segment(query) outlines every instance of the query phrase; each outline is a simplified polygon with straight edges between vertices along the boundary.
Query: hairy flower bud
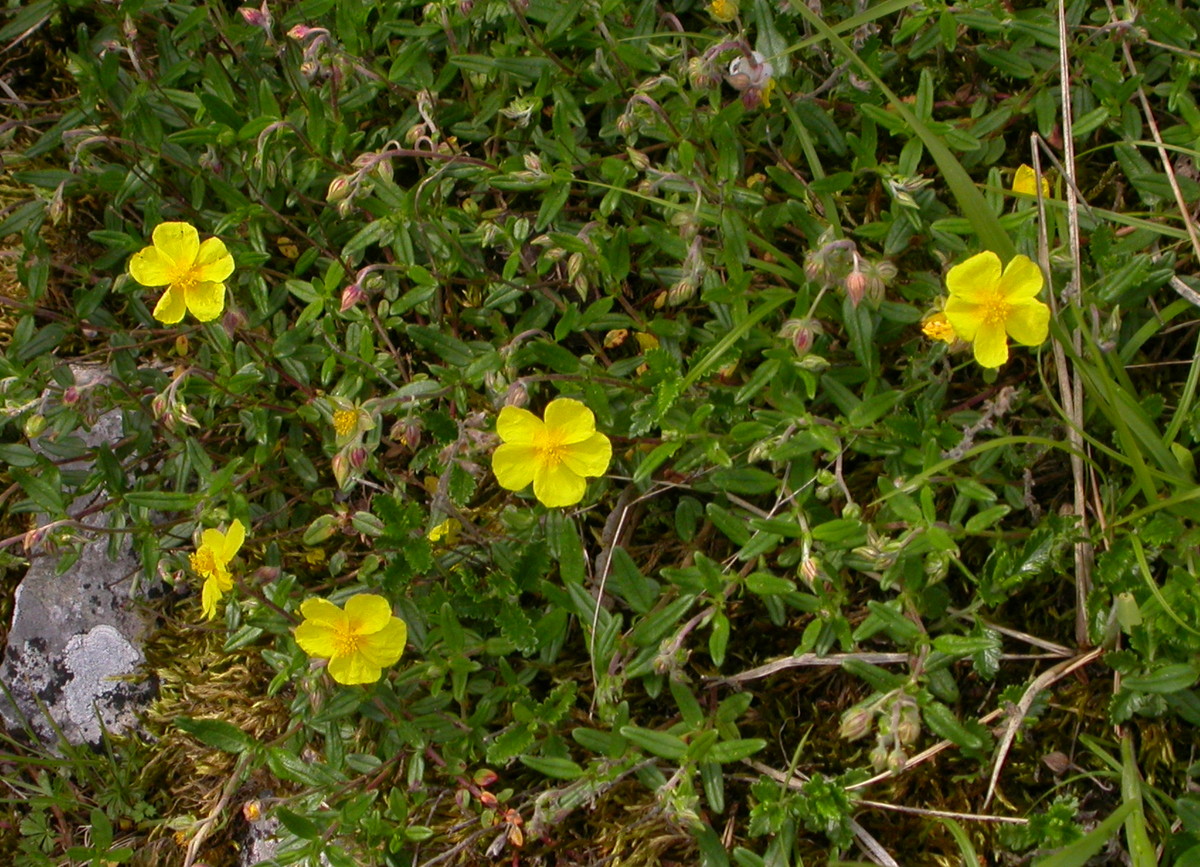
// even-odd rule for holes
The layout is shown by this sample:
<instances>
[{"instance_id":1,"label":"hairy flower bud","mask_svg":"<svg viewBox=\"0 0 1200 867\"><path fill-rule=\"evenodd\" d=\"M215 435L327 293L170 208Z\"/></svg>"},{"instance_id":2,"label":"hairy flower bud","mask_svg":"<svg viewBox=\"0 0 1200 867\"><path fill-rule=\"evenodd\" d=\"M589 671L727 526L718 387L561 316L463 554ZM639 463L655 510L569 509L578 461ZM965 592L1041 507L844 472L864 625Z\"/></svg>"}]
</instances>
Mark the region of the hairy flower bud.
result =
<instances>
[{"instance_id":1,"label":"hairy flower bud","mask_svg":"<svg viewBox=\"0 0 1200 867\"><path fill-rule=\"evenodd\" d=\"M344 487L349 475L350 465L347 457L344 453L340 452L332 458L331 467L335 480L340 488Z\"/></svg>"},{"instance_id":2,"label":"hairy flower bud","mask_svg":"<svg viewBox=\"0 0 1200 867\"><path fill-rule=\"evenodd\" d=\"M341 312L345 312L355 306L365 297L365 293L360 284L356 282L349 285L343 290L340 307Z\"/></svg>"},{"instance_id":3,"label":"hairy flower bud","mask_svg":"<svg viewBox=\"0 0 1200 867\"><path fill-rule=\"evenodd\" d=\"M839 730L839 736L846 740L855 740L865 736L870 732L873 714L863 707L857 706L849 709L842 714Z\"/></svg>"},{"instance_id":4,"label":"hairy flower bud","mask_svg":"<svg viewBox=\"0 0 1200 867\"><path fill-rule=\"evenodd\" d=\"M352 194L353 190L350 180L347 176L339 175L332 179L327 189L326 200L328 204L335 204L347 198Z\"/></svg>"},{"instance_id":5,"label":"hairy flower bud","mask_svg":"<svg viewBox=\"0 0 1200 867\"><path fill-rule=\"evenodd\" d=\"M867 286L867 277L861 272L856 270L849 273L844 280L844 287L848 297L853 307L857 308L864 298Z\"/></svg>"}]
</instances>

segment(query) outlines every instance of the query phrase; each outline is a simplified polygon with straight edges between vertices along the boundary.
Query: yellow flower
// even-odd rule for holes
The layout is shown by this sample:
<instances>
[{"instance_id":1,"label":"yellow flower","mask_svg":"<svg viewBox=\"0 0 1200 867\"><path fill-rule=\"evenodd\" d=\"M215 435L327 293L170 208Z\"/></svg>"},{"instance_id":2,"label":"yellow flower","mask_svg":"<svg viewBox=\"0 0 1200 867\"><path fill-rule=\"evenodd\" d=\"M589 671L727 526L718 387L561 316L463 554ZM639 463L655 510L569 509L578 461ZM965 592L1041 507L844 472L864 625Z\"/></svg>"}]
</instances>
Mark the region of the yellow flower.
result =
<instances>
[{"instance_id":1,"label":"yellow flower","mask_svg":"<svg viewBox=\"0 0 1200 867\"><path fill-rule=\"evenodd\" d=\"M129 271L134 280L147 287L167 286L154 309L153 316L163 324L173 324L182 320L186 309L201 321L212 321L224 310L225 281L234 270L234 261L221 240L214 237L200 243L197 230L189 224L181 222L166 222L158 225L152 235L153 245L138 252L129 260Z\"/></svg>"},{"instance_id":2,"label":"yellow flower","mask_svg":"<svg viewBox=\"0 0 1200 867\"><path fill-rule=\"evenodd\" d=\"M726 23L733 20L737 17L739 10L737 0L712 0L708 6L708 10L713 17L719 22Z\"/></svg>"},{"instance_id":3,"label":"yellow flower","mask_svg":"<svg viewBox=\"0 0 1200 867\"><path fill-rule=\"evenodd\" d=\"M986 368L998 367L1008 360L1007 337L1011 336L1019 344L1035 346L1044 342L1048 334L1049 308L1036 297L1043 285L1043 276L1039 267L1024 255L1016 255L1002 271L999 258L994 252L985 251L952 268L947 275L948 298L944 311L949 323L960 337L973 343L975 359Z\"/></svg>"},{"instance_id":4,"label":"yellow flower","mask_svg":"<svg viewBox=\"0 0 1200 867\"><path fill-rule=\"evenodd\" d=\"M1013 179L1012 190L1015 193L1034 196L1037 188L1036 184L1038 180L1032 167L1023 163L1016 171ZM1046 178L1042 176L1041 181L1042 193L1044 197L1050 197L1050 185Z\"/></svg>"},{"instance_id":5,"label":"yellow flower","mask_svg":"<svg viewBox=\"0 0 1200 867\"><path fill-rule=\"evenodd\" d=\"M457 519L449 518L430 530L427 535L428 540L435 543L441 541L447 546L453 546L457 543L462 527L461 523Z\"/></svg>"},{"instance_id":6,"label":"yellow flower","mask_svg":"<svg viewBox=\"0 0 1200 867\"><path fill-rule=\"evenodd\" d=\"M493 453L492 466L498 482L505 489L517 491L532 483L535 497L547 507L569 506L581 501L586 487L585 477L604 475L611 459L612 447L608 437L596 431L593 412L577 400L561 398L553 401L546 407L545 422L526 410L511 406L502 409L497 420L497 432L503 442Z\"/></svg>"},{"instance_id":7,"label":"yellow flower","mask_svg":"<svg viewBox=\"0 0 1200 867\"><path fill-rule=\"evenodd\" d=\"M304 620L294 631L296 642L309 656L328 659L328 672L337 683L348 685L370 683L379 680L383 668L394 664L400 659L406 643L407 627L403 620L392 615L391 605L381 596L363 593L352 597L346 602L345 610L322 598L309 598L302 603L301 610Z\"/></svg>"},{"instance_id":8,"label":"yellow flower","mask_svg":"<svg viewBox=\"0 0 1200 867\"><path fill-rule=\"evenodd\" d=\"M953 327L943 312L937 312L926 318L922 324L922 332L931 339L951 344L957 339L957 335Z\"/></svg>"},{"instance_id":9,"label":"yellow flower","mask_svg":"<svg viewBox=\"0 0 1200 867\"><path fill-rule=\"evenodd\" d=\"M358 413L352 410L336 410L333 415L333 424L336 435L339 439L348 438L355 430L358 424L359 417Z\"/></svg>"},{"instance_id":10,"label":"yellow flower","mask_svg":"<svg viewBox=\"0 0 1200 867\"><path fill-rule=\"evenodd\" d=\"M244 543L245 531L240 520L234 520L225 534L213 528L204 530L201 539L202 544L189 558L192 569L205 580L202 591L202 607L205 617L210 619L215 616L217 603L223 595L232 589L232 577L227 566Z\"/></svg>"},{"instance_id":11,"label":"yellow flower","mask_svg":"<svg viewBox=\"0 0 1200 867\"><path fill-rule=\"evenodd\" d=\"M776 87L776 83L774 79L770 78L762 89L762 102L763 106L769 108L771 103L771 97Z\"/></svg>"}]
</instances>

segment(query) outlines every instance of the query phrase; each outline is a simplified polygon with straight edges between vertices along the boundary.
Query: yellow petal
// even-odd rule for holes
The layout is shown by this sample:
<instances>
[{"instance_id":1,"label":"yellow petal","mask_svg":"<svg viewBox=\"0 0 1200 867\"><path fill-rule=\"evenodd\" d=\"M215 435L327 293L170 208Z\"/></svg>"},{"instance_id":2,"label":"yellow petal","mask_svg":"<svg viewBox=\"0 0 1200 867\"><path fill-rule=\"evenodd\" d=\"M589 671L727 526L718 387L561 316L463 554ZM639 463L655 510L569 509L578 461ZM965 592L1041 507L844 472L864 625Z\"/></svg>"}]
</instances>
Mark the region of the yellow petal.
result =
<instances>
[{"instance_id":1,"label":"yellow petal","mask_svg":"<svg viewBox=\"0 0 1200 867\"><path fill-rule=\"evenodd\" d=\"M974 354L978 363L985 368L996 368L1007 362L1009 353L1006 334L1003 328L996 323L985 323L979 328L973 343Z\"/></svg>"},{"instance_id":2,"label":"yellow petal","mask_svg":"<svg viewBox=\"0 0 1200 867\"><path fill-rule=\"evenodd\" d=\"M532 413L524 409L512 406L506 406L500 411L497 421L497 433L505 444L530 445L534 442L534 437L544 429L543 422Z\"/></svg>"},{"instance_id":3,"label":"yellow petal","mask_svg":"<svg viewBox=\"0 0 1200 867\"><path fill-rule=\"evenodd\" d=\"M205 580L202 590L202 608L205 618L211 619L217 614L217 604L223 595L221 586L216 576L211 576Z\"/></svg>"},{"instance_id":4,"label":"yellow petal","mask_svg":"<svg viewBox=\"0 0 1200 867\"><path fill-rule=\"evenodd\" d=\"M229 529L224 536L223 545L223 550L225 562L227 562L235 556L244 542L245 534L245 529L240 520L235 519L230 525Z\"/></svg>"},{"instance_id":5,"label":"yellow petal","mask_svg":"<svg viewBox=\"0 0 1200 867\"><path fill-rule=\"evenodd\" d=\"M327 600L317 597L310 597L303 602L300 609L303 618L308 621L331 628L342 628L346 623L346 616L342 609Z\"/></svg>"},{"instance_id":6,"label":"yellow petal","mask_svg":"<svg viewBox=\"0 0 1200 867\"><path fill-rule=\"evenodd\" d=\"M561 460L571 471L581 476L600 476L605 473L611 460L612 450L611 443L608 437L602 433L596 432L586 440L564 447L561 452Z\"/></svg>"},{"instance_id":7,"label":"yellow petal","mask_svg":"<svg viewBox=\"0 0 1200 867\"><path fill-rule=\"evenodd\" d=\"M370 635L384 628L392 617L391 604L383 597L373 594L362 593L350 598L345 604L345 612L350 632L356 635Z\"/></svg>"},{"instance_id":8,"label":"yellow petal","mask_svg":"<svg viewBox=\"0 0 1200 867\"><path fill-rule=\"evenodd\" d=\"M1005 324L1008 334L1018 343L1029 346L1039 345L1045 341L1048 335L1048 325L1050 317L1050 311L1047 305L1036 299L1032 299L1012 306Z\"/></svg>"},{"instance_id":9,"label":"yellow petal","mask_svg":"<svg viewBox=\"0 0 1200 867\"><path fill-rule=\"evenodd\" d=\"M182 222L165 222L158 225L153 232L152 240L162 257L178 268L191 266L195 261L199 248L198 232L192 225Z\"/></svg>"},{"instance_id":10,"label":"yellow petal","mask_svg":"<svg viewBox=\"0 0 1200 867\"><path fill-rule=\"evenodd\" d=\"M154 309L152 315L156 319L164 324L175 324L182 320L186 309L186 304L183 291L169 286L159 300Z\"/></svg>"},{"instance_id":11,"label":"yellow petal","mask_svg":"<svg viewBox=\"0 0 1200 867\"><path fill-rule=\"evenodd\" d=\"M223 555L225 543L225 534L215 529L210 529L203 530L201 538L201 547L210 549L214 557L219 562L227 563L229 558L224 558Z\"/></svg>"},{"instance_id":12,"label":"yellow petal","mask_svg":"<svg viewBox=\"0 0 1200 867\"><path fill-rule=\"evenodd\" d=\"M967 341L973 341L983 319L982 309L978 305L963 300L957 296L952 295L947 299L943 313L958 336Z\"/></svg>"},{"instance_id":13,"label":"yellow petal","mask_svg":"<svg viewBox=\"0 0 1200 867\"><path fill-rule=\"evenodd\" d=\"M993 292L1001 279L1001 264L998 256L993 251L984 251L951 268L946 277L947 289L952 297L956 296L968 301L976 301L979 294Z\"/></svg>"},{"instance_id":14,"label":"yellow petal","mask_svg":"<svg viewBox=\"0 0 1200 867\"><path fill-rule=\"evenodd\" d=\"M399 618L391 617L388 623L379 631L362 639L360 645L360 649L366 661L381 668L395 664L402 657L407 637L407 628L405 622Z\"/></svg>"},{"instance_id":15,"label":"yellow petal","mask_svg":"<svg viewBox=\"0 0 1200 867\"><path fill-rule=\"evenodd\" d=\"M594 415L591 410L579 401L568 398L560 398L553 401L547 406L544 414L546 427L558 433L560 443L567 445L583 442L591 437L596 432Z\"/></svg>"},{"instance_id":16,"label":"yellow petal","mask_svg":"<svg viewBox=\"0 0 1200 867\"><path fill-rule=\"evenodd\" d=\"M320 658L330 658L334 656L337 646L336 637L337 633L335 629L328 624L307 619L296 627L294 631L294 637L299 647L310 656Z\"/></svg>"},{"instance_id":17,"label":"yellow petal","mask_svg":"<svg viewBox=\"0 0 1200 867\"><path fill-rule=\"evenodd\" d=\"M217 318L224 309L225 288L223 283L202 282L193 286L186 291L186 307L201 321L210 321Z\"/></svg>"},{"instance_id":18,"label":"yellow petal","mask_svg":"<svg viewBox=\"0 0 1200 867\"><path fill-rule=\"evenodd\" d=\"M1007 265L1000 280L1000 290L1010 303L1033 298L1040 292L1044 282L1043 274L1039 266L1027 257L1023 255L1017 255Z\"/></svg>"},{"instance_id":19,"label":"yellow petal","mask_svg":"<svg viewBox=\"0 0 1200 867\"><path fill-rule=\"evenodd\" d=\"M171 282L170 262L166 261L155 247L150 246L133 255L128 264L129 272L135 281L144 286L150 287L165 286Z\"/></svg>"},{"instance_id":20,"label":"yellow petal","mask_svg":"<svg viewBox=\"0 0 1200 867\"><path fill-rule=\"evenodd\" d=\"M353 653L345 656L339 656L331 658L327 668L331 677L337 682L344 685L353 685L376 682L381 676L381 668L372 664L360 653Z\"/></svg>"},{"instance_id":21,"label":"yellow petal","mask_svg":"<svg viewBox=\"0 0 1200 867\"><path fill-rule=\"evenodd\" d=\"M1034 170L1028 164L1022 164L1016 171L1013 179L1012 188L1013 192L1029 195L1036 195L1036 176Z\"/></svg>"},{"instance_id":22,"label":"yellow petal","mask_svg":"<svg viewBox=\"0 0 1200 867\"><path fill-rule=\"evenodd\" d=\"M221 239L213 237L206 240L200 245L193 273L194 278L200 281L220 283L226 280L232 273L234 269L234 262Z\"/></svg>"},{"instance_id":23,"label":"yellow petal","mask_svg":"<svg viewBox=\"0 0 1200 867\"><path fill-rule=\"evenodd\" d=\"M1037 187L1037 177L1033 168L1026 164L1022 164L1015 172L1012 187L1013 192L1032 196L1036 195ZM1043 197L1050 197L1050 186L1047 178L1043 176L1040 180Z\"/></svg>"},{"instance_id":24,"label":"yellow petal","mask_svg":"<svg viewBox=\"0 0 1200 867\"><path fill-rule=\"evenodd\" d=\"M583 477L574 472L562 462L555 465L541 465L536 467L534 474L534 493L538 500L546 506L553 508L573 505L581 500L586 490L586 483Z\"/></svg>"},{"instance_id":25,"label":"yellow petal","mask_svg":"<svg viewBox=\"0 0 1200 867\"><path fill-rule=\"evenodd\" d=\"M521 491L533 481L537 459L537 454L533 446L525 444L503 444L496 448L492 457L492 468L498 482L502 488L513 491Z\"/></svg>"}]
</instances>

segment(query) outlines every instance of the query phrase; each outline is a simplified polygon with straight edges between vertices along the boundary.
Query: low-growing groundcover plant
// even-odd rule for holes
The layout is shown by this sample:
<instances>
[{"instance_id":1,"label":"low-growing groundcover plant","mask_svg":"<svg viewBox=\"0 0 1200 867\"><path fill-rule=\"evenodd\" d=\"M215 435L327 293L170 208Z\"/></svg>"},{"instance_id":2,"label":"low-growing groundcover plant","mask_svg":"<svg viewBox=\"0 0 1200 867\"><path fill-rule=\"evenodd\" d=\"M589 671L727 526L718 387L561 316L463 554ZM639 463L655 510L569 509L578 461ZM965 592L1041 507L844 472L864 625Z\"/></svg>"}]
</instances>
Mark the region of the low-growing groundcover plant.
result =
<instances>
[{"instance_id":1,"label":"low-growing groundcover plant","mask_svg":"<svg viewBox=\"0 0 1200 867\"><path fill-rule=\"evenodd\" d=\"M141 731L109 739L100 754L8 742L0 858L8 863L236 864L251 822L276 822L275 864L709 864L1195 863L1200 807L1194 795L1200 602L1197 589L1197 237L1188 219L1200 192L1189 170L1200 126L1193 85L1200 16L1184 3L829 3L494 0L374 3L316 0L255 6L149 0L107 4L42 1L6 4L3 238L4 576L15 585L26 557L51 551L68 564L88 529L65 512L73 491L99 491L112 539L133 539L161 623L146 652L161 692ZM119 409L126 437L93 450L76 433Z\"/></svg>"}]
</instances>

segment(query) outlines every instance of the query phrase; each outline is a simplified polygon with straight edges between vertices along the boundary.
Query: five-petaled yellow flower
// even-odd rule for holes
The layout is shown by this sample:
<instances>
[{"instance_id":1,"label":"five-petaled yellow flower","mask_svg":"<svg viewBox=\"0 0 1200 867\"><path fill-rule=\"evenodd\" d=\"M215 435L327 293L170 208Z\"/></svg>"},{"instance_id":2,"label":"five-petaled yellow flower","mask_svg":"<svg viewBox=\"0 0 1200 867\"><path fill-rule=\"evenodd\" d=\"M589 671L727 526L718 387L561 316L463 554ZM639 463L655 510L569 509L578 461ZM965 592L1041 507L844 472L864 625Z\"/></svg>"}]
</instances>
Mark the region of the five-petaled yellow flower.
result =
<instances>
[{"instance_id":1,"label":"five-petaled yellow flower","mask_svg":"<svg viewBox=\"0 0 1200 867\"><path fill-rule=\"evenodd\" d=\"M608 437L596 431L594 415L584 404L570 398L558 398L546 407L544 421L527 410L511 406L502 408L497 421L497 432L503 442L493 453L492 466L498 482L503 488L515 491L523 489L532 482L534 494L539 501L549 507L570 506L582 500L586 486L585 477L604 475L611 459L612 447Z\"/></svg>"},{"instance_id":2,"label":"five-petaled yellow flower","mask_svg":"<svg viewBox=\"0 0 1200 867\"><path fill-rule=\"evenodd\" d=\"M1047 340L1050 309L1037 298L1044 281L1040 268L1024 255L1016 255L1002 271L999 257L994 252L985 251L952 268L947 275L948 298L943 312L958 336L973 343L975 359L986 368L997 368L1008 360L1007 338L1011 337L1019 344L1035 346Z\"/></svg>"},{"instance_id":3,"label":"five-petaled yellow flower","mask_svg":"<svg viewBox=\"0 0 1200 867\"><path fill-rule=\"evenodd\" d=\"M299 647L312 657L328 659L328 672L336 682L346 685L373 683L379 679L383 668L395 664L403 653L407 636L407 627L403 620L394 616L387 600L379 595L364 593L349 598L343 609L325 599L309 598L302 603L301 612L305 620L294 629L295 638Z\"/></svg>"},{"instance_id":4,"label":"five-petaled yellow flower","mask_svg":"<svg viewBox=\"0 0 1200 867\"><path fill-rule=\"evenodd\" d=\"M152 234L153 245L145 248L130 258L129 273L139 283L148 287L167 286L153 311L153 316L165 325L182 321L185 311L190 311L199 321L210 321L218 317L224 309L225 281L234 270L234 261L221 240L213 237L201 243L196 228L185 222L166 222L158 225Z\"/></svg>"},{"instance_id":5,"label":"five-petaled yellow flower","mask_svg":"<svg viewBox=\"0 0 1200 867\"><path fill-rule=\"evenodd\" d=\"M1022 164L1015 172L1012 187L1012 192L1032 196L1036 195L1038 179L1033 168L1026 164ZM1040 179L1043 197L1050 197L1050 186L1048 181L1044 176Z\"/></svg>"},{"instance_id":6,"label":"five-petaled yellow flower","mask_svg":"<svg viewBox=\"0 0 1200 867\"><path fill-rule=\"evenodd\" d=\"M221 597L232 589L232 576L227 566L243 544L245 533L244 527L239 520L234 520L225 534L215 529L205 529L202 535L200 547L189 558L190 565L195 572L205 579L202 591L202 608L206 619L215 616L217 604Z\"/></svg>"}]
</instances>

